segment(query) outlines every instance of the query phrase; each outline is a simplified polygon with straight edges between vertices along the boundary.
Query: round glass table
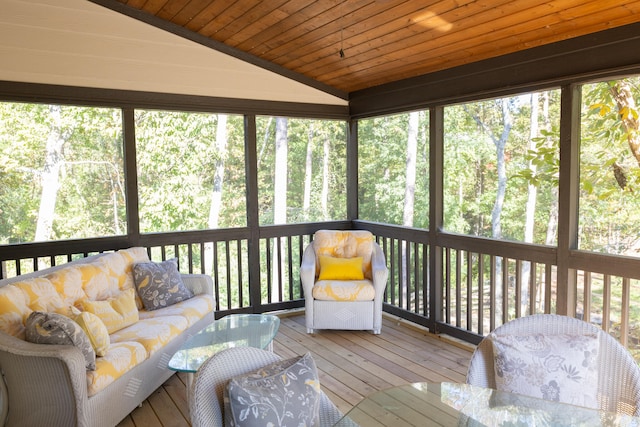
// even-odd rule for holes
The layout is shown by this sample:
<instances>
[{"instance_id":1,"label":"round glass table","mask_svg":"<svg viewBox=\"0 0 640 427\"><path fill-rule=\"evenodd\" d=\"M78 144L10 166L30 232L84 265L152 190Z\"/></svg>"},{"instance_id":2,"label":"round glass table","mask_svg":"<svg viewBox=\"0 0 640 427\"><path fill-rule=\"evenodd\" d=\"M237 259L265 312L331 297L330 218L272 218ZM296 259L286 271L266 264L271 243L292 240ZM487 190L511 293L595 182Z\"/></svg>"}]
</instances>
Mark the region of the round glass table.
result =
<instances>
[{"instance_id":1,"label":"round glass table","mask_svg":"<svg viewBox=\"0 0 640 427\"><path fill-rule=\"evenodd\" d=\"M168 368L175 371L189 373L187 379L189 388L193 375L206 360L216 353L227 348L246 346L272 350L272 342L279 328L280 320L277 316L261 314L231 314L215 321L187 340L183 345L172 357L168 363Z\"/></svg>"},{"instance_id":2,"label":"round glass table","mask_svg":"<svg viewBox=\"0 0 640 427\"><path fill-rule=\"evenodd\" d=\"M411 426L419 427L428 426L550 426L558 427L581 426L616 426L623 427L640 426L640 418L612 413L500 391L464 384L442 382L444 383L413 383L376 392L362 400L343 417L335 426L344 427L371 427L392 426L396 427Z\"/></svg>"}]
</instances>

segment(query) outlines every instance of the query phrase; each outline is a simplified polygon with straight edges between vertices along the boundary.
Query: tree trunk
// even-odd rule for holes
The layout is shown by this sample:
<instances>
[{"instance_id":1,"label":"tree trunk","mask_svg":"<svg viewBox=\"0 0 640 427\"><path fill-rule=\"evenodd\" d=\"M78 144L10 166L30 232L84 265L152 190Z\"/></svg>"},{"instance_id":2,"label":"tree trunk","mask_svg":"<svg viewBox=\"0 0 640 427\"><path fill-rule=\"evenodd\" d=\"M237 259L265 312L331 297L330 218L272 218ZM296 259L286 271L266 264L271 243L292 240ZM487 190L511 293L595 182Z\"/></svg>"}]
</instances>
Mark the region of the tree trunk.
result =
<instances>
[{"instance_id":1,"label":"tree trunk","mask_svg":"<svg viewBox=\"0 0 640 427\"><path fill-rule=\"evenodd\" d=\"M219 227L219 217L221 208L221 204L224 180L225 163L227 146L227 131L226 127L227 121L227 115L221 114L217 116L216 139L215 147L217 151L217 158L215 168L208 222L209 229L215 229ZM210 242L205 245L205 254L204 258L205 266L205 271L209 274L213 274L214 255L213 248L214 243Z\"/></svg>"},{"instance_id":2,"label":"tree trunk","mask_svg":"<svg viewBox=\"0 0 640 427\"><path fill-rule=\"evenodd\" d=\"M403 217L403 225L409 227L413 226L414 215L415 195L417 152L417 140L419 121L419 112L413 112L409 114L408 136L407 143L406 166L405 170L406 176L404 204Z\"/></svg>"},{"instance_id":3,"label":"tree trunk","mask_svg":"<svg viewBox=\"0 0 640 427\"><path fill-rule=\"evenodd\" d=\"M501 225L501 215L504 203L507 182L505 156L505 148L510 132L512 126L511 115L509 110L507 101L501 99L503 127L503 131L499 138L492 134L492 139L496 147L498 179L498 186L496 194L496 198L492 212L492 234L493 238L498 239L502 238Z\"/></svg>"},{"instance_id":4,"label":"tree trunk","mask_svg":"<svg viewBox=\"0 0 640 427\"><path fill-rule=\"evenodd\" d=\"M329 164L330 144L330 140L329 135L325 133L324 137L323 146L323 178L321 198L321 205L323 220L327 221L331 219L328 210L329 186Z\"/></svg>"},{"instance_id":5,"label":"tree trunk","mask_svg":"<svg viewBox=\"0 0 640 427\"><path fill-rule=\"evenodd\" d=\"M288 152L288 137L287 133L288 123L288 119L279 117L276 118L275 153L274 199L274 224L285 224L287 220L286 210L287 202L287 188L288 166L287 162Z\"/></svg>"},{"instance_id":6,"label":"tree trunk","mask_svg":"<svg viewBox=\"0 0 640 427\"><path fill-rule=\"evenodd\" d=\"M213 185L211 202L208 221L208 225L211 230L219 227L219 217L220 213L224 178L226 152L227 148L227 115L219 114L217 118L216 139L216 149L218 153L215 168Z\"/></svg>"},{"instance_id":7,"label":"tree trunk","mask_svg":"<svg viewBox=\"0 0 640 427\"><path fill-rule=\"evenodd\" d=\"M275 149L274 190L274 224L285 224L287 221L287 205L288 149L288 118L277 117L276 120ZM284 254L284 241L279 247L275 247L275 242L280 240L274 240L273 263L272 261L273 269L271 292L271 302L277 302L282 300L281 289L281 271L285 271L284 264L286 261L286 256L278 257L278 251ZM281 259L281 264L277 263L279 258Z\"/></svg>"},{"instance_id":8,"label":"tree trunk","mask_svg":"<svg viewBox=\"0 0 640 427\"><path fill-rule=\"evenodd\" d=\"M633 113L637 110L632 90L629 85L628 81L624 80L620 80L610 84L610 90L613 97L616 102L621 122L626 131L627 141L632 154L640 167L640 147L639 118Z\"/></svg>"},{"instance_id":9,"label":"tree trunk","mask_svg":"<svg viewBox=\"0 0 640 427\"><path fill-rule=\"evenodd\" d=\"M61 106L55 105L51 105L49 108L51 120L50 131L47 139L44 168L41 174L42 191L34 241L45 241L50 239L52 234L52 228L58 191L60 186L59 177L61 167L64 162L63 154L62 150L67 137L63 135L62 128Z\"/></svg>"},{"instance_id":10,"label":"tree trunk","mask_svg":"<svg viewBox=\"0 0 640 427\"><path fill-rule=\"evenodd\" d=\"M537 186L530 183L527 188L527 199L525 211L525 221L524 242L528 243L532 243L534 239L534 233L535 217L537 198ZM538 121L539 107L538 108L539 97L539 93L532 93L530 103L531 107L530 120L529 150L535 150L539 127ZM522 265L522 301L528 301L529 291L531 262L524 262ZM533 161L529 161L528 167L534 176L537 168Z\"/></svg>"},{"instance_id":11,"label":"tree trunk","mask_svg":"<svg viewBox=\"0 0 640 427\"><path fill-rule=\"evenodd\" d=\"M313 150L314 146L313 142L314 134L314 126L311 122L308 134L308 140L306 153L305 166L304 188L303 203L303 210L304 220L309 221L310 200L311 196L311 190L313 167Z\"/></svg>"},{"instance_id":12,"label":"tree trunk","mask_svg":"<svg viewBox=\"0 0 640 427\"><path fill-rule=\"evenodd\" d=\"M407 135L407 147L405 167L405 189L403 213L403 225L409 227L413 226L415 198L417 144L419 123L419 112L411 112L409 116ZM402 240L402 282L401 286L402 292L402 299L406 304L406 308L410 309L409 299L410 291L410 283L407 265L406 246L406 241Z\"/></svg>"}]
</instances>

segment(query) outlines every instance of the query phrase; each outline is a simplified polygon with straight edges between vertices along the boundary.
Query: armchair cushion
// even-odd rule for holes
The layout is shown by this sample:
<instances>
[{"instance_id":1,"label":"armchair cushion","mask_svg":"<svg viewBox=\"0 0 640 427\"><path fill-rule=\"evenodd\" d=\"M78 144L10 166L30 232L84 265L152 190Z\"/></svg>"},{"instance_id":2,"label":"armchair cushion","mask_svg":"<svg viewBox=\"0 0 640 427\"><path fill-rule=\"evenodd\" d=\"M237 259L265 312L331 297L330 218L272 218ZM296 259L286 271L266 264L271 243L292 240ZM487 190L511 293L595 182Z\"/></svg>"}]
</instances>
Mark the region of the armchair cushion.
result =
<instances>
[{"instance_id":1,"label":"armchair cushion","mask_svg":"<svg viewBox=\"0 0 640 427\"><path fill-rule=\"evenodd\" d=\"M314 235L314 239L312 243L316 257L316 277L320 272L320 256L327 256L337 258L345 258L362 257L362 269L364 277L368 279L372 279L371 266L371 262L373 247L373 236L369 231L363 230L319 230Z\"/></svg>"},{"instance_id":2,"label":"armchair cushion","mask_svg":"<svg viewBox=\"0 0 640 427\"><path fill-rule=\"evenodd\" d=\"M312 295L315 300L330 301L372 301L375 297L375 289L371 282L367 280L341 281L335 281L328 280L324 281L317 281L312 290Z\"/></svg>"},{"instance_id":3,"label":"armchair cushion","mask_svg":"<svg viewBox=\"0 0 640 427\"><path fill-rule=\"evenodd\" d=\"M320 266L320 271L318 280L360 280L364 279L362 268L363 257L343 258L339 258L327 256L319 256Z\"/></svg>"}]
</instances>

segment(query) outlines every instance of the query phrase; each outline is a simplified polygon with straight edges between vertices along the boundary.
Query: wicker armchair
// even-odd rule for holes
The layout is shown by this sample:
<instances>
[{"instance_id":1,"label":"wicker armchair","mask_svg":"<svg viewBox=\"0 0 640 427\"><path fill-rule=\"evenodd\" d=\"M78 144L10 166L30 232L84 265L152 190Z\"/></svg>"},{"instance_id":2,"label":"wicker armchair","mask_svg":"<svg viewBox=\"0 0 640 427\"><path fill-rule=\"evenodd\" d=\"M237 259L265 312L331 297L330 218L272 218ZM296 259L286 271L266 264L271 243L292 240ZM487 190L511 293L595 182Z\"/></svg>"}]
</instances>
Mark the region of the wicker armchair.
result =
<instances>
[{"instance_id":1,"label":"wicker armchair","mask_svg":"<svg viewBox=\"0 0 640 427\"><path fill-rule=\"evenodd\" d=\"M315 329L360 330L372 330L374 334L380 334L382 323L382 306L388 275L388 271L384 254L380 247L373 239L373 235L369 231L361 230L346 231L332 230L320 230L315 233L313 241L308 245L304 252L300 270L301 280L305 297L305 319L308 333L313 333ZM336 279L321 280L320 256L345 259L362 258L362 277L356 280Z\"/></svg>"},{"instance_id":2,"label":"wicker armchair","mask_svg":"<svg viewBox=\"0 0 640 427\"><path fill-rule=\"evenodd\" d=\"M269 351L251 347L237 347L224 350L214 355L204 363L196 373L189 392L189 410L192 427L224 427L224 415L223 392L229 380L234 377L255 371L262 367L282 359L278 356ZM320 426L332 426L343 416L326 395L322 392L320 407Z\"/></svg>"},{"instance_id":3,"label":"wicker armchair","mask_svg":"<svg viewBox=\"0 0 640 427\"><path fill-rule=\"evenodd\" d=\"M604 411L636 416L640 416L640 369L628 351L611 335L594 325L571 317L549 314L539 314L516 319L496 328L493 334L498 335L516 335L520 336L534 333L547 335L574 334L596 335L599 342L599 355L597 368L598 382L597 394L598 408ZM478 346L471 359L466 378L466 383L496 389L494 365L493 348L490 338L486 337Z\"/></svg>"}]
</instances>

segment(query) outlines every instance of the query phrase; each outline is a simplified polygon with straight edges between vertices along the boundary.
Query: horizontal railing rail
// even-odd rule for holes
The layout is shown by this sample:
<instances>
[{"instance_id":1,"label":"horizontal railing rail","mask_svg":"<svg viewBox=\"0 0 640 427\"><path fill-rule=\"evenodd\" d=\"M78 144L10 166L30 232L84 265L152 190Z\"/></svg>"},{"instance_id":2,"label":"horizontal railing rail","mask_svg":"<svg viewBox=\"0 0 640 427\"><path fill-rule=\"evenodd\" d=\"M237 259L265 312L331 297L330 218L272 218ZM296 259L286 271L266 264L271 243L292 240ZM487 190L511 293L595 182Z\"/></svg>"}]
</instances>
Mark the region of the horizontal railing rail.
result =
<instances>
[{"instance_id":1,"label":"horizontal railing rail","mask_svg":"<svg viewBox=\"0 0 640 427\"><path fill-rule=\"evenodd\" d=\"M304 307L303 294L299 274L299 268L304 250L318 229L370 229L385 254L390 274L384 301L385 311L429 328L434 332L445 333L476 343L493 329L514 318L536 313L556 313L558 287L559 269L566 269L575 293L576 316L599 325L640 357L640 310L635 303L640 297L640 272L637 259L613 255L571 251L564 264L559 266L557 249L553 247L451 234L442 232L432 234L427 230L361 221L334 221L336 222L262 226L255 235L247 228L145 234L133 239L117 237L0 246L1 278L12 277L91 255L133 246L144 246L154 261L178 258L180 272L208 274L213 278L217 317L236 312L262 312ZM430 265L436 259L441 265Z\"/></svg>"}]
</instances>

